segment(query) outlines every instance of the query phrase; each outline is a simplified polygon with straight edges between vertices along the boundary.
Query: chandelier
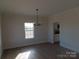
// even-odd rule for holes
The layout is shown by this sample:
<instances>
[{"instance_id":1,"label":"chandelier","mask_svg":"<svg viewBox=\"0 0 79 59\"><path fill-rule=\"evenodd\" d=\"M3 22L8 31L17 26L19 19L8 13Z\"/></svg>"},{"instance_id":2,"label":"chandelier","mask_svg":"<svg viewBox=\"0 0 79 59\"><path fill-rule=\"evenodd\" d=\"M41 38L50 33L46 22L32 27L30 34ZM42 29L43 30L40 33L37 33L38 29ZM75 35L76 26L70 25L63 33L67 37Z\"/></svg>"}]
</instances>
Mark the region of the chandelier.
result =
<instances>
[{"instance_id":1,"label":"chandelier","mask_svg":"<svg viewBox=\"0 0 79 59\"><path fill-rule=\"evenodd\" d=\"M39 19L38 15L39 9L34 10L36 11L35 20L35 24L33 25L37 26L40 26L42 24L39 23Z\"/></svg>"}]
</instances>

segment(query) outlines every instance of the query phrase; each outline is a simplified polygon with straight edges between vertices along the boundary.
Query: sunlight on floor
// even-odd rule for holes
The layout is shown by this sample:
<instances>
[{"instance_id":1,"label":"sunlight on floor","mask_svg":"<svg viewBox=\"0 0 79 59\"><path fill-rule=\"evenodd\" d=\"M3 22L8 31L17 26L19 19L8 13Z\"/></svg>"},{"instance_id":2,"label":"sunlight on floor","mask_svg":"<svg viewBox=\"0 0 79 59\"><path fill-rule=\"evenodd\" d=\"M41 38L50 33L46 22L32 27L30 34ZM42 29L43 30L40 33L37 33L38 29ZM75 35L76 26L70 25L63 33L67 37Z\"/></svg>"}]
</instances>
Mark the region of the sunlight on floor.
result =
<instances>
[{"instance_id":1,"label":"sunlight on floor","mask_svg":"<svg viewBox=\"0 0 79 59\"><path fill-rule=\"evenodd\" d=\"M19 53L15 59L28 59L31 53L31 51L26 51L28 52Z\"/></svg>"}]
</instances>

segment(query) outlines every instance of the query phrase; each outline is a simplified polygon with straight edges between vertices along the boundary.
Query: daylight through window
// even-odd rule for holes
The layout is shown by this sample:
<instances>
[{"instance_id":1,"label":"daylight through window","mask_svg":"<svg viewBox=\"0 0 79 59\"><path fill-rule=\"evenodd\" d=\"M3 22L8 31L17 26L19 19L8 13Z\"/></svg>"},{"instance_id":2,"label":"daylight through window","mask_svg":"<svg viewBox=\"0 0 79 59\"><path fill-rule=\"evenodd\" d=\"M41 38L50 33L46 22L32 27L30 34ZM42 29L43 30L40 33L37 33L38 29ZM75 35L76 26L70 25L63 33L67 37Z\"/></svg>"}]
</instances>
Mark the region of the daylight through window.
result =
<instances>
[{"instance_id":1,"label":"daylight through window","mask_svg":"<svg viewBox=\"0 0 79 59\"><path fill-rule=\"evenodd\" d=\"M25 37L26 39L30 39L34 38L34 23L24 23L25 31Z\"/></svg>"}]
</instances>

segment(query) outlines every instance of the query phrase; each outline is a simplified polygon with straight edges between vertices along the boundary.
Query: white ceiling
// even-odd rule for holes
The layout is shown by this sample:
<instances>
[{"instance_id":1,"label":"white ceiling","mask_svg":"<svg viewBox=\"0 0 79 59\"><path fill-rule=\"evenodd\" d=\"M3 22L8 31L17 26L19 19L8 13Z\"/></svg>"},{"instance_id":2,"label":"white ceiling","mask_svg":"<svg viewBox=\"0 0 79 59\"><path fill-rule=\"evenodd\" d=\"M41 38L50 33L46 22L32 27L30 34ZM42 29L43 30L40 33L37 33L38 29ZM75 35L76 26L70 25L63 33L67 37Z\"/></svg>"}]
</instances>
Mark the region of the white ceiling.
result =
<instances>
[{"instance_id":1,"label":"white ceiling","mask_svg":"<svg viewBox=\"0 0 79 59\"><path fill-rule=\"evenodd\" d=\"M1 3L0 8L0 10L3 12L16 13L22 14L33 15L35 14L35 10L37 7L40 11L39 10L40 15L52 15L59 12L66 10L71 8L76 7L79 5L79 0L0 0L0 5Z\"/></svg>"}]
</instances>

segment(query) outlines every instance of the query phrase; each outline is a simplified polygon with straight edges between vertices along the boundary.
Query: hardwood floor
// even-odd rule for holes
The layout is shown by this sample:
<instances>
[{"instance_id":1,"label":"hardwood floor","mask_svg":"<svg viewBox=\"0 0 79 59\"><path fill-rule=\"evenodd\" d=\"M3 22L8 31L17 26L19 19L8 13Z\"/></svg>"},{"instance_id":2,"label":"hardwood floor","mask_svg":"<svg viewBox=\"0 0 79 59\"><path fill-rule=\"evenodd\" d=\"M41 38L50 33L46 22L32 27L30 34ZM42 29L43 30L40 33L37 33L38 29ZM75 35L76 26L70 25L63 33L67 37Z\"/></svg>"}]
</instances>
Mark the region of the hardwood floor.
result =
<instances>
[{"instance_id":1,"label":"hardwood floor","mask_svg":"<svg viewBox=\"0 0 79 59\"><path fill-rule=\"evenodd\" d=\"M4 52L2 59L79 59L79 54L74 55L70 56L69 53L70 51L71 53L71 51L62 47L61 47L57 44L51 45L53 44L45 43L47 44L42 44L31 46L19 48L14 49L10 49L5 51Z\"/></svg>"}]
</instances>

